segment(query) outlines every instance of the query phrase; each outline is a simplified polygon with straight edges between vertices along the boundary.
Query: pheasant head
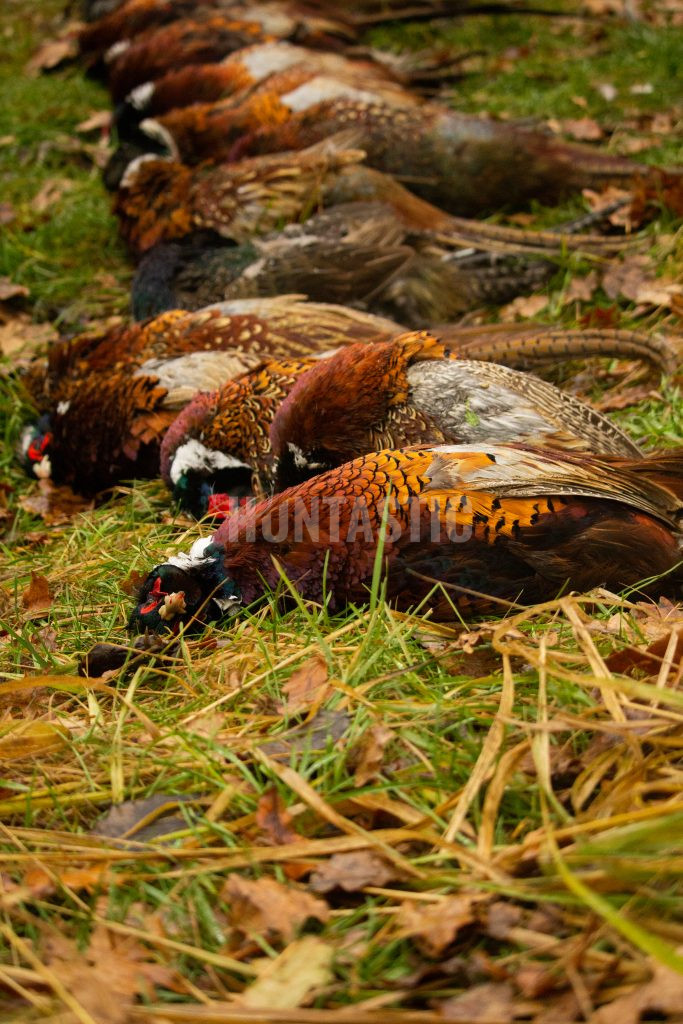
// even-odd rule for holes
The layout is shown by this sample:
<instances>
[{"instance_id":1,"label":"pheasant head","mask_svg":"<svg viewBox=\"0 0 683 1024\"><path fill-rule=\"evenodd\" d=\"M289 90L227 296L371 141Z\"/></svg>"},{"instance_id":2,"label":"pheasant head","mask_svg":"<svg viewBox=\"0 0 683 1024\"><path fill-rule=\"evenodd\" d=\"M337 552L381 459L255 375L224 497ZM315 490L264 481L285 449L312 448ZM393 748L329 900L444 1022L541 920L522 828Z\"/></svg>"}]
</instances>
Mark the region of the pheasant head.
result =
<instances>
[{"instance_id":1,"label":"pheasant head","mask_svg":"<svg viewBox=\"0 0 683 1024\"><path fill-rule=\"evenodd\" d=\"M289 487L350 460L369 446L379 448L387 446L388 438L383 437L381 427L393 409L401 408L408 400L411 388L406 372L414 359L437 360L450 357L446 346L426 331L417 331L404 334L392 340L346 346L327 360L321 360L300 378L280 407L271 429L271 444L278 460L277 471L278 489ZM410 442L420 438L413 423L416 438L410 436Z\"/></svg>"},{"instance_id":2,"label":"pheasant head","mask_svg":"<svg viewBox=\"0 0 683 1024\"><path fill-rule=\"evenodd\" d=\"M44 415L35 424L27 426L22 434L19 446L20 457L25 467L31 474L40 479L49 478L52 474L52 468L50 456L53 437L50 427L49 417Z\"/></svg>"},{"instance_id":3,"label":"pheasant head","mask_svg":"<svg viewBox=\"0 0 683 1024\"><path fill-rule=\"evenodd\" d=\"M114 209L120 220L120 231L133 252L141 253L162 240L169 240L189 234L192 226L192 218L190 209L191 171L181 163L149 154L145 154L134 159L127 167L122 177Z\"/></svg>"},{"instance_id":4,"label":"pheasant head","mask_svg":"<svg viewBox=\"0 0 683 1024\"><path fill-rule=\"evenodd\" d=\"M148 576L139 591L136 604L129 620L129 628L137 632L178 632L181 626L202 626L209 622L237 613L241 603L239 590L235 584L226 578L221 556L223 550L213 545L210 537L195 542L188 555L181 554L154 568Z\"/></svg>"},{"instance_id":5,"label":"pheasant head","mask_svg":"<svg viewBox=\"0 0 683 1024\"><path fill-rule=\"evenodd\" d=\"M244 447L238 405L240 387L235 381L234 389L227 387L218 392L200 394L181 412L168 429L161 446L161 476L181 506L199 518L206 514L212 494L217 493L240 497L252 494L252 467L241 455ZM235 401L230 403L228 413L221 418L224 429L221 433L219 442L214 440L214 425L225 390L234 390Z\"/></svg>"},{"instance_id":6,"label":"pheasant head","mask_svg":"<svg viewBox=\"0 0 683 1024\"><path fill-rule=\"evenodd\" d=\"M200 518L209 510L234 506L234 499L243 499L253 494L260 497L272 489L273 461L269 429L279 405L300 376L315 363L313 359L286 359L267 362L235 380L230 380L215 392L198 394L169 427L161 446L161 472L164 480L182 506ZM215 500L219 495L221 500L218 507Z\"/></svg>"}]
</instances>

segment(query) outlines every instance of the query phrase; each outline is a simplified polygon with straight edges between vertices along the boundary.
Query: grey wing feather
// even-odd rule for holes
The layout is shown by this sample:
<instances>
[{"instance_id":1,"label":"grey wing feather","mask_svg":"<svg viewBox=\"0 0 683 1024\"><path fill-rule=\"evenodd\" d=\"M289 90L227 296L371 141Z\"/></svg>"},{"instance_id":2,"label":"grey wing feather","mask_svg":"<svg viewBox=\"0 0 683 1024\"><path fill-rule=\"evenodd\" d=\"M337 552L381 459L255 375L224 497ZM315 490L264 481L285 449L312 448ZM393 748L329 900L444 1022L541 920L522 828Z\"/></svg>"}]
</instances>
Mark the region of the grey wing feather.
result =
<instances>
[{"instance_id":1,"label":"grey wing feather","mask_svg":"<svg viewBox=\"0 0 683 1024\"><path fill-rule=\"evenodd\" d=\"M418 362L408 369L412 403L421 411L429 415L447 436L464 443L481 444L496 442L527 441L576 449L638 458L640 450L617 426L585 403L538 378L494 363L460 360Z\"/></svg>"}]
</instances>

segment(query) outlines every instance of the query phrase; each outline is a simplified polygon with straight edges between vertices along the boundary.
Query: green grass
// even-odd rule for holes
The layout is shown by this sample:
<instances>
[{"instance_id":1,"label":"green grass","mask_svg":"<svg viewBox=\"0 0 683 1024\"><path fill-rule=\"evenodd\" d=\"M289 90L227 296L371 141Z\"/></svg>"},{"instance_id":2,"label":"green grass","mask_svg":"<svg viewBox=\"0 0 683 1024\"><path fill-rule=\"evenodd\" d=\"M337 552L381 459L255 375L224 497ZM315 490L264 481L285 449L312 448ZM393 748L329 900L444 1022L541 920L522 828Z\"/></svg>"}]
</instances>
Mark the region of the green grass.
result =
<instances>
[{"instance_id":1,"label":"green grass","mask_svg":"<svg viewBox=\"0 0 683 1024\"><path fill-rule=\"evenodd\" d=\"M0 117L0 179L3 201L12 205L16 217L0 233L0 274L28 288L35 316L72 327L92 317L126 310L128 301L126 292L129 270L113 217L109 214L110 200L102 184L100 168L92 161L98 133L78 134L74 129L95 111L109 108L108 93L75 68L27 79L22 69L39 44L58 32L63 4L56 0L28 6L16 0L7 0L0 13L0 32L11 57L0 65L0 88L4 97ZM38 213L33 202L46 184L57 179L68 184L62 199Z\"/></svg>"},{"instance_id":2,"label":"green grass","mask_svg":"<svg viewBox=\"0 0 683 1024\"><path fill-rule=\"evenodd\" d=\"M334 953L328 982L310 994L307 1006L332 1011L353 1002L359 1024L371 1010L421 1011L420 1024L443 1019L440 1005L475 985L509 983L517 1017L529 1020L557 1002L559 1019L570 1020L567 1000L577 991L587 1012L648 981L652 957L677 966L671 951L683 941L680 770L683 754L680 692L625 677L606 678L599 660L630 642L647 645L645 608L602 592L585 601L567 600L484 625L470 655L460 630L394 614L382 602L379 578L368 607L340 616L300 602L285 614L268 600L230 629L213 628L144 666L97 682L76 678L78 657L99 641L125 642L131 598L121 584L192 541L203 529L169 512L168 494L159 482L137 482L66 526L47 527L19 507L19 499L35 487L17 467L12 450L27 414L12 376L0 378L3 420L0 600L0 900L0 1021L54 1019L64 1007L44 965L100 1024L93 988L116 997L121 959L137 957L155 972L147 984L132 980L115 1019L143 1021L148 1014L170 1021L183 1003L198 1022L219 1002L223 1020L259 965L291 946L291 937L259 927L245 936L224 886L231 877L277 880L296 902L307 895L312 875L340 850L373 850L395 864L395 877L359 891L326 893L329 919L298 924L292 935L317 935ZM7 3L1 14L12 31L12 59L2 71L4 103L0 172L6 198L18 213L1 240L2 273L27 286L34 315L68 326L125 308L129 271L96 167L63 147L77 123L108 103L103 90L73 68L30 81L20 71L38 42L55 30L59 3L45 0L27 15L24 3ZM486 50L484 69L457 86L452 101L460 108L543 118L594 117L618 139L637 131L627 121L676 102L673 66L677 37L672 29L510 17L472 19L444 30L458 48ZM648 447L679 442L683 400L674 384L652 380L651 395L614 415ZM172 834L108 841L89 833L111 808L162 794L189 799L170 810ZM319 708L288 714L286 683L319 650L326 662L329 686ZM647 228L650 247L672 276L681 265L672 217L664 214ZM427 924L430 907L453 920L455 896L472 899L471 920L441 946ZM263 801L274 788L298 838L278 844L262 823ZM43 615L27 619L21 599L33 571L49 579L53 604ZM391 729L373 775L358 785L358 759L378 723ZM74 183L42 220L31 212L32 199L52 176ZM374 42L424 46L435 34L423 26L373 32ZM645 319L626 301L618 307L619 325L670 330L676 320L659 312ZM549 288L551 314L573 326L576 311L559 305L559 289L575 268L569 262ZM573 381L596 397L620 380L591 372ZM103 929L109 945L103 958L87 963L85 951ZM647 158L674 160L674 138L664 138ZM593 86L613 81L619 98L607 104ZM420 907L428 934L418 934L409 906ZM628 86L651 81L653 94L632 95ZM538 210L540 223L558 219L558 211ZM55 953L55 935L76 945ZM564 206L562 215L582 209L578 199ZM461 825L449 842L454 812Z\"/></svg>"}]
</instances>

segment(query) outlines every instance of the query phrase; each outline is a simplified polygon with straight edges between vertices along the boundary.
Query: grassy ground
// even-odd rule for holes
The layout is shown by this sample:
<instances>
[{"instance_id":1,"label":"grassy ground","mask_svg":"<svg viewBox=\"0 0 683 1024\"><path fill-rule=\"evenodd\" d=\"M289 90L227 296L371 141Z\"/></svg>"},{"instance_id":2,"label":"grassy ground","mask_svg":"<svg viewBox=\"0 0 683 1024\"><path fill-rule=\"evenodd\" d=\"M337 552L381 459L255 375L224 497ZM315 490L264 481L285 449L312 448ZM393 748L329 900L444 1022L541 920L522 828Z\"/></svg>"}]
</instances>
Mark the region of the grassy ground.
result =
<instances>
[{"instance_id":1,"label":"grassy ground","mask_svg":"<svg viewBox=\"0 0 683 1024\"><path fill-rule=\"evenodd\" d=\"M559 1022L679 1019L683 1003L681 881L683 858L683 708L678 650L668 635L682 622L679 609L600 592L582 600L568 598L464 630L395 615L375 592L370 606L333 619L321 608L303 605L282 616L269 604L229 631L216 629L126 676L87 681L76 674L77 657L97 641L123 641L135 575L189 544L200 528L173 515L158 482L121 487L113 500L62 525L47 526L19 504L34 488L14 465L12 450L23 418L15 382L3 380L4 429L1 586L0 783L0 1020L98 1021L327 1020L350 1003L344 1021L395 1020L398 1008L413 1022L460 1020ZM33 315L68 325L123 309L129 273L95 165L63 147L77 124L108 103L104 92L73 69L28 81L20 72L37 43L54 32L59 4L44 0L27 15L24 3L6 3L2 14L13 57L4 70L0 165L4 194L17 213L3 234L0 273L29 288ZM596 118L617 150L628 139L658 137L645 158L674 160L674 133L653 131L653 117L675 100L675 31L648 25L525 18L477 18L447 30L461 48L486 50L483 66L454 92L455 105L516 116ZM588 376L610 395L632 386L644 398L617 415L646 444L680 441L681 398L670 383L637 379L634 367L624 376ZM676 327L675 316L597 294L593 305L612 308L620 326ZM647 230L662 270L680 270L680 231L664 212ZM568 278L590 268L571 265L558 271L545 312L572 326L581 310L560 300ZM605 664L611 653L659 639L658 661L639 674L629 661ZM73 182L44 216L35 218L35 195L54 176ZM422 45L433 31L374 32L376 43ZM618 96L608 103L595 86L613 83ZM28 590L32 572L48 582Z\"/></svg>"}]
</instances>

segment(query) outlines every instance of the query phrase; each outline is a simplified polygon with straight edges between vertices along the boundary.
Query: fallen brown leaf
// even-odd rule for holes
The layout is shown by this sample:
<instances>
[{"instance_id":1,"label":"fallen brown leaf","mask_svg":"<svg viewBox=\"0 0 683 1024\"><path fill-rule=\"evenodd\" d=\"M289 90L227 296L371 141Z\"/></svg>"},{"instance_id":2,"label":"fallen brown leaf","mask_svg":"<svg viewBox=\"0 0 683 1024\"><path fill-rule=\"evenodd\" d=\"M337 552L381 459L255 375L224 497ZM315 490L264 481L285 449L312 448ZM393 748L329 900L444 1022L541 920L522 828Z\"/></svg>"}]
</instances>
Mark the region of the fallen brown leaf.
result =
<instances>
[{"instance_id":1,"label":"fallen brown leaf","mask_svg":"<svg viewBox=\"0 0 683 1024\"><path fill-rule=\"evenodd\" d=\"M355 764L354 783L357 788L363 786L376 777L381 770L386 746L394 737L394 732L382 723L376 723L368 728L363 735L357 748L351 751L352 762Z\"/></svg>"},{"instance_id":2,"label":"fallen brown leaf","mask_svg":"<svg viewBox=\"0 0 683 1024\"><path fill-rule=\"evenodd\" d=\"M402 881L405 877L398 867L377 853L367 850L352 851L354 852L334 854L312 873L308 887L315 893L324 894L338 888L346 892L358 892L370 885L380 887L386 886L390 882Z\"/></svg>"},{"instance_id":3,"label":"fallen brown leaf","mask_svg":"<svg viewBox=\"0 0 683 1024\"><path fill-rule=\"evenodd\" d=\"M113 934L103 925L97 925L92 932L88 948L82 953L75 943L51 930L44 943L48 966L65 988L98 1024L125 1024L130 1018L130 1010L137 996L149 991L150 982L158 985L166 975L172 977L175 972L163 966L149 961L150 952L134 939Z\"/></svg>"},{"instance_id":4,"label":"fallen brown leaf","mask_svg":"<svg viewBox=\"0 0 683 1024\"><path fill-rule=\"evenodd\" d=\"M326 902L292 886L286 886L266 876L252 881L234 874L229 877L220 894L229 903L229 915L232 926L247 937L253 934L291 940L297 930L312 918L324 923L329 919L329 908Z\"/></svg>"},{"instance_id":5,"label":"fallen brown leaf","mask_svg":"<svg viewBox=\"0 0 683 1024\"><path fill-rule=\"evenodd\" d=\"M29 357L40 347L58 339L57 331L49 323L35 323L29 314L20 312L14 313L0 325L0 353L6 356L13 357L16 366L22 361L14 358L21 355L27 363Z\"/></svg>"},{"instance_id":6,"label":"fallen brown leaf","mask_svg":"<svg viewBox=\"0 0 683 1024\"><path fill-rule=\"evenodd\" d=\"M587 312L579 318L579 322L582 327L612 328L618 325L620 318L620 313L619 308L615 305L606 308L597 306L590 307Z\"/></svg>"},{"instance_id":7,"label":"fallen brown leaf","mask_svg":"<svg viewBox=\"0 0 683 1024\"><path fill-rule=\"evenodd\" d=\"M106 110L99 110L93 112L90 116L76 125L75 130L80 133L88 133L94 131L106 129L110 128L112 117L110 111Z\"/></svg>"},{"instance_id":8,"label":"fallen brown leaf","mask_svg":"<svg viewBox=\"0 0 683 1024\"><path fill-rule=\"evenodd\" d=\"M273 786L264 792L258 802L256 814L256 823L273 845L281 845L294 842L301 838L297 832L291 828L292 819L282 801L276 788Z\"/></svg>"},{"instance_id":9,"label":"fallen brown leaf","mask_svg":"<svg viewBox=\"0 0 683 1024\"><path fill-rule=\"evenodd\" d=\"M575 139L582 141L596 141L602 139L604 135L603 130L595 120L589 117L558 120L553 118L548 120L547 123L551 130L557 133L562 133L570 136Z\"/></svg>"},{"instance_id":10,"label":"fallen brown leaf","mask_svg":"<svg viewBox=\"0 0 683 1024\"><path fill-rule=\"evenodd\" d=\"M408 937L413 939L418 947L429 957L439 957L455 939L459 931L475 921L474 904L476 899L470 895L462 894L434 903L425 904L408 901L401 904L396 920L401 937Z\"/></svg>"},{"instance_id":11,"label":"fallen brown leaf","mask_svg":"<svg viewBox=\"0 0 683 1024\"><path fill-rule=\"evenodd\" d=\"M524 319L535 315L545 309L550 299L546 296L537 294L528 296L519 296L508 304L501 308L500 315L501 320L505 322L513 321L517 319Z\"/></svg>"},{"instance_id":12,"label":"fallen brown leaf","mask_svg":"<svg viewBox=\"0 0 683 1024\"><path fill-rule=\"evenodd\" d=\"M595 212L608 208L617 202L624 200L631 200L632 192L613 186L609 186L599 192L587 188L582 190L582 194L590 209ZM633 226L631 210L627 201L607 215L609 223L616 227L622 227L628 230Z\"/></svg>"},{"instance_id":13,"label":"fallen brown leaf","mask_svg":"<svg viewBox=\"0 0 683 1024\"><path fill-rule=\"evenodd\" d=\"M648 385L639 385L634 387L619 389L615 388L614 390L604 395L597 401L593 403L598 410L605 412L621 409L634 405L652 396L652 388Z\"/></svg>"},{"instance_id":14,"label":"fallen brown leaf","mask_svg":"<svg viewBox=\"0 0 683 1024\"><path fill-rule=\"evenodd\" d=\"M635 669L639 670L651 675L659 673L665 656L672 633L676 633L676 640L673 657L673 664L678 665L683 657L683 630L679 628L661 636L644 649L630 646L618 651L614 651L605 659L605 663L612 672L631 675Z\"/></svg>"},{"instance_id":15,"label":"fallen brown leaf","mask_svg":"<svg viewBox=\"0 0 683 1024\"><path fill-rule=\"evenodd\" d=\"M491 982L475 986L467 991L440 1004L439 1009L445 1021L458 1021L464 1024L474 1024L478 1021L496 1021L496 1024L511 1024L514 1018L513 986L508 982Z\"/></svg>"},{"instance_id":16,"label":"fallen brown leaf","mask_svg":"<svg viewBox=\"0 0 683 1024\"><path fill-rule=\"evenodd\" d=\"M657 603L649 601L638 602L630 609L630 614L636 621L639 634L650 640L654 640L669 633L673 628L683 628L683 606L679 603L671 602L667 597L661 597Z\"/></svg>"},{"instance_id":17,"label":"fallen brown leaf","mask_svg":"<svg viewBox=\"0 0 683 1024\"><path fill-rule=\"evenodd\" d=\"M510 930L518 925L522 916L522 911L520 907L502 900L497 900L488 907L486 917L486 930L488 935L500 941L506 941L509 936Z\"/></svg>"},{"instance_id":18,"label":"fallen brown leaf","mask_svg":"<svg viewBox=\"0 0 683 1024\"><path fill-rule=\"evenodd\" d=\"M577 997L573 991L567 991L554 997L549 1001L546 996L542 1010L534 1016L532 1024L568 1024L568 1022L578 1022L583 1018Z\"/></svg>"},{"instance_id":19,"label":"fallen brown leaf","mask_svg":"<svg viewBox=\"0 0 683 1024\"><path fill-rule=\"evenodd\" d=\"M42 898L55 892L62 886L74 891L85 890L92 892L101 886L108 873L108 865L98 864L85 868L73 867L62 869L56 869L51 873L40 867L34 867L29 869L24 876L23 885L29 889L32 896Z\"/></svg>"},{"instance_id":20,"label":"fallen brown leaf","mask_svg":"<svg viewBox=\"0 0 683 1024\"><path fill-rule=\"evenodd\" d=\"M680 1012L683 1005L683 975L651 958L650 963L653 975L652 980L634 989L631 993L622 996L595 1011L591 1018L591 1024L638 1024L646 1014L649 1020L656 1014L658 1019L663 1019L661 1015L666 1015L665 1019L680 1019Z\"/></svg>"},{"instance_id":21,"label":"fallen brown leaf","mask_svg":"<svg viewBox=\"0 0 683 1024\"><path fill-rule=\"evenodd\" d=\"M563 306L574 301L583 301L587 302L591 301L594 292L598 284L598 277L597 272L593 270L583 277L572 277L567 288L564 291L562 298Z\"/></svg>"},{"instance_id":22,"label":"fallen brown leaf","mask_svg":"<svg viewBox=\"0 0 683 1024\"><path fill-rule=\"evenodd\" d=\"M319 938L310 934L292 942L276 958L266 960L260 970L258 978L235 1000L238 1004L261 1009L293 1009L307 1004L314 991L328 984L332 978L333 948ZM259 966L258 960L254 966Z\"/></svg>"},{"instance_id":23,"label":"fallen brown leaf","mask_svg":"<svg viewBox=\"0 0 683 1024\"><path fill-rule=\"evenodd\" d=\"M37 639L42 643L46 650L53 652L57 650L57 634L56 630L49 626L44 626L36 634Z\"/></svg>"},{"instance_id":24,"label":"fallen brown leaf","mask_svg":"<svg viewBox=\"0 0 683 1024\"><path fill-rule=\"evenodd\" d=\"M670 306L673 295L683 295L683 284L669 280L663 277L655 277L654 268L648 256L641 254L635 254L620 260L613 261L607 269L602 280L602 287L609 298L616 299L619 295L634 302L662 306Z\"/></svg>"},{"instance_id":25,"label":"fallen brown leaf","mask_svg":"<svg viewBox=\"0 0 683 1024\"><path fill-rule=\"evenodd\" d=\"M49 525L58 525L69 522L73 517L94 507L94 501L86 499L72 491L68 486L54 486L49 479L41 479L38 483L38 492L22 496L19 500L19 505L26 511L41 518Z\"/></svg>"},{"instance_id":26,"label":"fallen brown leaf","mask_svg":"<svg viewBox=\"0 0 683 1024\"><path fill-rule=\"evenodd\" d=\"M31 207L34 212L42 213L59 201L63 196L67 192L74 188L74 181L63 177L54 177L46 180L32 200Z\"/></svg>"},{"instance_id":27,"label":"fallen brown leaf","mask_svg":"<svg viewBox=\"0 0 683 1024\"><path fill-rule=\"evenodd\" d=\"M11 281L8 277L0 277L0 301L6 301L15 298L28 296L29 292L28 288L24 286Z\"/></svg>"},{"instance_id":28,"label":"fallen brown leaf","mask_svg":"<svg viewBox=\"0 0 683 1024\"><path fill-rule=\"evenodd\" d=\"M634 137L630 136L619 141L618 147L618 151L626 155L631 155L642 152L658 144L658 139L654 137Z\"/></svg>"},{"instance_id":29,"label":"fallen brown leaf","mask_svg":"<svg viewBox=\"0 0 683 1024\"><path fill-rule=\"evenodd\" d=\"M53 598L48 580L43 576L32 570L30 585L22 592L22 601L25 617L29 618L41 616L52 607Z\"/></svg>"},{"instance_id":30,"label":"fallen brown leaf","mask_svg":"<svg viewBox=\"0 0 683 1024\"><path fill-rule=\"evenodd\" d=\"M328 683L328 672L326 663L322 655L315 655L298 668L290 677L283 687L283 693L288 697L282 709L287 713L294 714L308 710L313 706L319 707L328 695L334 692Z\"/></svg>"},{"instance_id":31,"label":"fallen brown leaf","mask_svg":"<svg viewBox=\"0 0 683 1024\"><path fill-rule=\"evenodd\" d=\"M640 180L635 184L631 212L631 218L637 226L655 212L660 204L665 206L673 212L677 217L683 217L683 182L680 175L675 173L669 174L665 171L660 171L658 176Z\"/></svg>"},{"instance_id":32,"label":"fallen brown leaf","mask_svg":"<svg viewBox=\"0 0 683 1024\"><path fill-rule=\"evenodd\" d=\"M36 77L40 72L52 70L64 62L75 58L78 54L78 44L75 36L48 41L41 45L25 65L24 72L28 77Z\"/></svg>"},{"instance_id":33,"label":"fallen brown leaf","mask_svg":"<svg viewBox=\"0 0 683 1024\"><path fill-rule=\"evenodd\" d=\"M650 125L651 131L658 134L671 134L676 126L676 121L670 112L662 111L658 111L653 116Z\"/></svg>"}]
</instances>

